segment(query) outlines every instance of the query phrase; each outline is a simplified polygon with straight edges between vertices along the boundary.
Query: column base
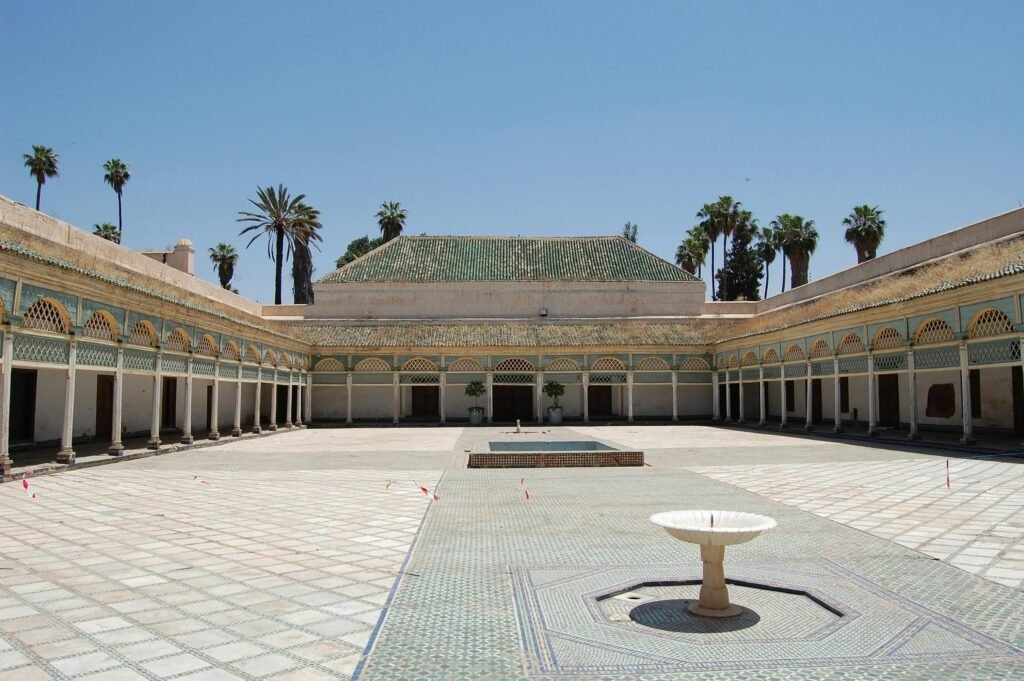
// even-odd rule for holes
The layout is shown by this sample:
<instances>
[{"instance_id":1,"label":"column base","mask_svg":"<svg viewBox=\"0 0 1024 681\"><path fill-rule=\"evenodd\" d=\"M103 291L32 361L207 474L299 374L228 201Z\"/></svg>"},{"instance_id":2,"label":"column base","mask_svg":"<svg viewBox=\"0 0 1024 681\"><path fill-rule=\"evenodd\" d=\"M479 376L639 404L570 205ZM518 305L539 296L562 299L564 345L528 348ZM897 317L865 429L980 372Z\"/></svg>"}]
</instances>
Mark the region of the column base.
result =
<instances>
[{"instance_id":1,"label":"column base","mask_svg":"<svg viewBox=\"0 0 1024 681\"><path fill-rule=\"evenodd\" d=\"M741 419L737 419L736 422L739 425L743 425L747 422L744 419L740 418Z\"/></svg>"},{"instance_id":2,"label":"column base","mask_svg":"<svg viewBox=\"0 0 1024 681\"><path fill-rule=\"evenodd\" d=\"M13 463L8 455L4 454L3 456L0 456L0 474L5 482L12 480L11 468Z\"/></svg>"},{"instance_id":3,"label":"column base","mask_svg":"<svg viewBox=\"0 0 1024 681\"><path fill-rule=\"evenodd\" d=\"M843 433L844 431L843 427L841 426L834 426L833 431L834 433L839 434Z\"/></svg>"},{"instance_id":4,"label":"column base","mask_svg":"<svg viewBox=\"0 0 1024 681\"><path fill-rule=\"evenodd\" d=\"M258 425L254 425L250 432L257 435L261 434L262 430L261 426L257 424Z\"/></svg>"},{"instance_id":5,"label":"column base","mask_svg":"<svg viewBox=\"0 0 1024 681\"><path fill-rule=\"evenodd\" d=\"M300 429L304 427L303 423L300 421L296 421L292 424L294 428L296 428Z\"/></svg>"},{"instance_id":6,"label":"column base","mask_svg":"<svg viewBox=\"0 0 1024 681\"><path fill-rule=\"evenodd\" d=\"M147 442L147 448L151 450L156 450L160 448L161 444L161 440L157 437L151 437Z\"/></svg>"},{"instance_id":7,"label":"column base","mask_svg":"<svg viewBox=\"0 0 1024 681\"><path fill-rule=\"evenodd\" d=\"M276 423L272 423L268 425L267 430L273 432L278 430L278 426Z\"/></svg>"},{"instance_id":8,"label":"column base","mask_svg":"<svg viewBox=\"0 0 1024 681\"><path fill-rule=\"evenodd\" d=\"M779 426L779 430L782 431L787 430L789 427L788 423L784 422L780 422Z\"/></svg>"},{"instance_id":9,"label":"column base","mask_svg":"<svg viewBox=\"0 0 1024 681\"><path fill-rule=\"evenodd\" d=\"M764 428L767 426L767 422L764 420L762 420L758 422L757 427L760 428Z\"/></svg>"},{"instance_id":10,"label":"column base","mask_svg":"<svg viewBox=\"0 0 1024 681\"><path fill-rule=\"evenodd\" d=\"M122 456L124 453L124 447L122 443L118 441L115 441L110 444L107 449L108 455L113 456Z\"/></svg>"},{"instance_id":11,"label":"column base","mask_svg":"<svg viewBox=\"0 0 1024 681\"><path fill-rule=\"evenodd\" d=\"M712 423L718 424L722 422L722 419L719 417L713 417L712 419Z\"/></svg>"},{"instance_id":12,"label":"column base","mask_svg":"<svg viewBox=\"0 0 1024 681\"><path fill-rule=\"evenodd\" d=\"M56 459L57 463L73 465L75 461L75 452L70 448L62 449L58 453Z\"/></svg>"},{"instance_id":13,"label":"column base","mask_svg":"<svg viewBox=\"0 0 1024 681\"><path fill-rule=\"evenodd\" d=\"M878 431L873 428L869 428L868 432L867 433L868 437L875 438L879 437L879 435Z\"/></svg>"},{"instance_id":14,"label":"column base","mask_svg":"<svg viewBox=\"0 0 1024 681\"><path fill-rule=\"evenodd\" d=\"M194 442L194 436L190 433L182 436L180 440L180 444L188 445L192 445Z\"/></svg>"},{"instance_id":15,"label":"column base","mask_svg":"<svg viewBox=\"0 0 1024 681\"><path fill-rule=\"evenodd\" d=\"M208 435L208 439L214 441L221 439L221 434L217 431L211 431Z\"/></svg>"},{"instance_id":16,"label":"column base","mask_svg":"<svg viewBox=\"0 0 1024 681\"><path fill-rule=\"evenodd\" d=\"M392 421L393 426L394 425L396 425L400 423L400 420L396 418Z\"/></svg>"},{"instance_id":17,"label":"column base","mask_svg":"<svg viewBox=\"0 0 1024 681\"><path fill-rule=\"evenodd\" d=\"M919 432L915 430L912 430L908 435L908 439L913 440L920 440L921 436Z\"/></svg>"},{"instance_id":18,"label":"column base","mask_svg":"<svg viewBox=\"0 0 1024 681\"><path fill-rule=\"evenodd\" d=\"M975 438L971 435L965 435L960 438L960 443L966 445L972 445L976 443Z\"/></svg>"},{"instance_id":19,"label":"column base","mask_svg":"<svg viewBox=\"0 0 1024 681\"><path fill-rule=\"evenodd\" d=\"M672 422L675 423L677 423L679 420L677 416L673 416L672 418Z\"/></svg>"},{"instance_id":20,"label":"column base","mask_svg":"<svg viewBox=\"0 0 1024 681\"><path fill-rule=\"evenodd\" d=\"M804 430L809 432L815 430L815 426L812 424L807 424L804 426Z\"/></svg>"},{"instance_id":21,"label":"column base","mask_svg":"<svg viewBox=\"0 0 1024 681\"><path fill-rule=\"evenodd\" d=\"M232 429L231 436L234 437L239 437L243 434L240 427L235 427Z\"/></svg>"},{"instance_id":22,"label":"column base","mask_svg":"<svg viewBox=\"0 0 1024 681\"><path fill-rule=\"evenodd\" d=\"M283 426L284 428L291 429L293 428L293 424L290 422L286 422Z\"/></svg>"}]
</instances>

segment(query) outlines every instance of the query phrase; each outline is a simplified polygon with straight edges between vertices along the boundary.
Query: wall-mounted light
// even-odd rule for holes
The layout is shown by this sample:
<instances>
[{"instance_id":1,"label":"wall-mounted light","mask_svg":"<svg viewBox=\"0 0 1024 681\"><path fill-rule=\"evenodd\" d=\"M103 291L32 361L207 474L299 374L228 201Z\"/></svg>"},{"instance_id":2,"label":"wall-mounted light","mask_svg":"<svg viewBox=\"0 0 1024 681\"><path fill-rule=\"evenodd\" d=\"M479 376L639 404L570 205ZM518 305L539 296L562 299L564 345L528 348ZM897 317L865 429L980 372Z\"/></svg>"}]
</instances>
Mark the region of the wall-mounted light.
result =
<instances>
[{"instance_id":1,"label":"wall-mounted light","mask_svg":"<svg viewBox=\"0 0 1024 681\"><path fill-rule=\"evenodd\" d=\"M542 317L546 317L548 314L548 309L546 308L541 308L538 314Z\"/></svg>"}]
</instances>

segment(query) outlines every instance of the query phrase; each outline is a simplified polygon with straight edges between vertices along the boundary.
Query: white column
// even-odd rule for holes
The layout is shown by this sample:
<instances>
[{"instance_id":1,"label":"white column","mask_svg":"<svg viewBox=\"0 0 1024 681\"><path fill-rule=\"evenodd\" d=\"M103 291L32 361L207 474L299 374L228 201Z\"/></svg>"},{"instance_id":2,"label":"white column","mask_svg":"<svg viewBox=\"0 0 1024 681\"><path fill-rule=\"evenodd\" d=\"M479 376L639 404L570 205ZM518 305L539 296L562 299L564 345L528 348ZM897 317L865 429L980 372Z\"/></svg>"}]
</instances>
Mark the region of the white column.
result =
<instances>
[{"instance_id":1,"label":"white column","mask_svg":"<svg viewBox=\"0 0 1024 681\"><path fill-rule=\"evenodd\" d=\"M712 371L712 403L713 421L718 423L721 419L719 396L719 373L717 369L713 368Z\"/></svg>"},{"instance_id":2,"label":"white column","mask_svg":"<svg viewBox=\"0 0 1024 681\"><path fill-rule=\"evenodd\" d=\"M393 375L393 423L396 424L400 422L401 399L400 388L400 376L396 371Z\"/></svg>"},{"instance_id":3,"label":"white column","mask_svg":"<svg viewBox=\"0 0 1024 681\"><path fill-rule=\"evenodd\" d=\"M234 414L232 432L232 437L241 437L241 411L242 381L242 367L240 362L236 367L236 388Z\"/></svg>"},{"instance_id":4,"label":"white column","mask_svg":"<svg viewBox=\"0 0 1024 681\"><path fill-rule=\"evenodd\" d=\"M738 371L739 378L738 383L739 388L738 393L738 414L737 423L745 423L745 413L744 409L745 405L744 394L743 370L741 367Z\"/></svg>"},{"instance_id":5,"label":"white column","mask_svg":"<svg viewBox=\"0 0 1024 681\"><path fill-rule=\"evenodd\" d=\"M961 392L961 401L963 425L963 434L961 438L961 443L966 444L973 444L975 441L973 437L972 409L970 391L970 377L969 372L968 349L966 341L962 341L960 345Z\"/></svg>"},{"instance_id":6,"label":"white column","mask_svg":"<svg viewBox=\"0 0 1024 681\"><path fill-rule=\"evenodd\" d=\"M61 447L56 460L61 463L74 463L75 455L72 445L75 383L77 364L77 342L73 337L69 344L69 361L66 376L65 399L61 441Z\"/></svg>"},{"instance_id":7,"label":"white column","mask_svg":"<svg viewBox=\"0 0 1024 681\"><path fill-rule=\"evenodd\" d=\"M627 422L632 423L634 419L633 410L634 412L634 402L633 397L634 389L634 372L631 370L626 373L627 383Z\"/></svg>"},{"instance_id":8,"label":"white column","mask_svg":"<svg viewBox=\"0 0 1024 681\"><path fill-rule=\"evenodd\" d=\"M488 423L493 423L493 374L488 372L485 376L486 400L486 419Z\"/></svg>"},{"instance_id":9,"label":"white column","mask_svg":"<svg viewBox=\"0 0 1024 681\"><path fill-rule=\"evenodd\" d=\"M185 390L185 410L183 426L183 435L180 441L183 444L192 444L194 440L192 433L192 408L193 386L193 359L190 353L187 363L187 372Z\"/></svg>"},{"instance_id":10,"label":"white column","mask_svg":"<svg viewBox=\"0 0 1024 681\"><path fill-rule=\"evenodd\" d=\"M805 430L813 430L812 417L812 394L813 390L812 385L812 366L809 359L806 364L806 394L805 407L806 417Z\"/></svg>"},{"instance_id":11,"label":"white column","mask_svg":"<svg viewBox=\"0 0 1024 681\"><path fill-rule=\"evenodd\" d=\"M155 364L155 373L153 377L152 390L151 431L151 436L147 443L147 448L156 450L159 449L161 442L159 437L160 419L161 415L162 379L161 373L162 365L162 353L159 349L156 353Z\"/></svg>"},{"instance_id":12,"label":"white column","mask_svg":"<svg viewBox=\"0 0 1024 681\"><path fill-rule=\"evenodd\" d=\"M3 368L2 383L0 383L0 467L4 481L11 478L11 460L9 455L11 384L13 357L13 334L12 327L8 324L5 329L3 343Z\"/></svg>"},{"instance_id":13,"label":"white column","mask_svg":"<svg viewBox=\"0 0 1024 681\"><path fill-rule=\"evenodd\" d=\"M352 424L353 420L352 415L352 410L353 378L350 372L346 374L346 424Z\"/></svg>"},{"instance_id":14,"label":"white column","mask_svg":"<svg viewBox=\"0 0 1024 681\"><path fill-rule=\"evenodd\" d=\"M834 359L833 375L834 379L834 432L839 433L843 432L842 424L841 405L841 398L839 364L839 359L837 355Z\"/></svg>"},{"instance_id":15,"label":"white column","mask_svg":"<svg viewBox=\"0 0 1024 681\"><path fill-rule=\"evenodd\" d=\"M313 378L311 373L307 373L304 379L306 383L305 402L305 422L311 424L313 421L312 406L312 396Z\"/></svg>"},{"instance_id":16,"label":"white column","mask_svg":"<svg viewBox=\"0 0 1024 681\"><path fill-rule=\"evenodd\" d=\"M767 418L765 396L765 387L763 367L759 367L759 417L759 426L764 428Z\"/></svg>"},{"instance_id":17,"label":"white column","mask_svg":"<svg viewBox=\"0 0 1024 681\"><path fill-rule=\"evenodd\" d=\"M726 397L726 409L723 418L723 422L729 422L732 417L731 392L731 385L730 370L726 368L726 389L725 393Z\"/></svg>"},{"instance_id":18,"label":"white column","mask_svg":"<svg viewBox=\"0 0 1024 681\"><path fill-rule=\"evenodd\" d=\"M260 434L262 430L261 425L261 411L262 371L261 367L257 366L256 369L256 386L254 404L254 424L252 430L253 434Z\"/></svg>"},{"instance_id":19,"label":"white column","mask_svg":"<svg viewBox=\"0 0 1024 681\"><path fill-rule=\"evenodd\" d=\"M303 397L304 379L303 375L300 371L297 375L296 386L296 398L297 402L296 407L296 419L294 423L296 427L302 428L304 419L304 401Z\"/></svg>"},{"instance_id":20,"label":"white column","mask_svg":"<svg viewBox=\"0 0 1024 681\"><path fill-rule=\"evenodd\" d=\"M877 404L876 391L877 393L876 379L874 371L874 353L869 349L867 362L868 396L868 435L872 437L877 436Z\"/></svg>"},{"instance_id":21,"label":"white column","mask_svg":"<svg viewBox=\"0 0 1024 681\"><path fill-rule=\"evenodd\" d=\"M544 377L543 372L538 372L535 376L535 391L536 413L536 422L539 424L543 424L544 420L543 413L543 393Z\"/></svg>"},{"instance_id":22,"label":"white column","mask_svg":"<svg viewBox=\"0 0 1024 681\"><path fill-rule=\"evenodd\" d=\"M589 372L583 372L582 377L583 399L582 398L583 412L583 419L584 423L589 423Z\"/></svg>"},{"instance_id":23,"label":"white column","mask_svg":"<svg viewBox=\"0 0 1024 681\"><path fill-rule=\"evenodd\" d=\"M441 425L446 423L446 408L445 404L446 400L446 388L447 386L446 373L442 371L439 375L439 417Z\"/></svg>"},{"instance_id":24,"label":"white column","mask_svg":"<svg viewBox=\"0 0 1024 681\"><path fill-rule=\"evenodd\" d=\"M114 384L112 425L111 432L112 440L108 448L108 454L116 456L123 454L124 448L121 438L122 428L123 388L123 358L124 354L123 347L119 342L117 350L116 371Z\"/></svg>"},{"instance_id":25,"label":"white column","mask_svg":"<svg viewBox=\"0 0 1024 681\"><path fill-rule=\"evenodd\" d=\"M289 368L287 375L287 381L288 379L285 405L286 403L286 413L284 427L288 428L292 428L294 415L293 408L293 371Z\"/></svg>"},{"instance_id":26,"label":"white column","mask_svg":"<svg viewBox=\"0 0 1024 681\"><path fill-rule=\"evenodd\" d=\"M277 373L276 368L273 371L273 379L271 383L271 387L270 412L268 422L268 430L275 431L279 428L276 422L277 404Z\"/></svg>"},{"instance_id":27,"label":"white column","mask_svg":"<svg viewBox=\"0 0 1024 681\"><path fill-rule=\"evenodd\" d=\"M213 388L211 392L210 418L208 438L211 440L220 440L218 411L219 409L219 391L220 387L219 372L219 360L214 362L214 367Z\"/></svg>"},{"instance_id":28,"label":"white column","mask_svg":"<svg viewBox=\"0 0 1024 681\"><path fill-rule=\"evenodd\" d=\"M907 352L908 387L909 395L909 400L910 432L908 437L911 439L920 439L918 429L917 380L913 348L912 347Z\"/></svg>"},{"instance_id":29,"label":"white column","mask_svg":"<svg viewBox=\"0 0 1024 681\"><path fill-rule=\"evenodd\" d=\"M780 402L781 406L780 417L780 430L786 429L788 424L787 412L789 407L787 399L786 378L785 364L784 363L780 365Z\"/></svg>"},{"instance_id":30,"label":"white column","mask_svg":"<svg viewBox=\"0 0 1024 681\"><path fill-rule=\"evenodd\" d=\"M673 370L671 375L672 383L672 422L678 422L678 376L677 371Z\"/></svg>"}]
</instances>

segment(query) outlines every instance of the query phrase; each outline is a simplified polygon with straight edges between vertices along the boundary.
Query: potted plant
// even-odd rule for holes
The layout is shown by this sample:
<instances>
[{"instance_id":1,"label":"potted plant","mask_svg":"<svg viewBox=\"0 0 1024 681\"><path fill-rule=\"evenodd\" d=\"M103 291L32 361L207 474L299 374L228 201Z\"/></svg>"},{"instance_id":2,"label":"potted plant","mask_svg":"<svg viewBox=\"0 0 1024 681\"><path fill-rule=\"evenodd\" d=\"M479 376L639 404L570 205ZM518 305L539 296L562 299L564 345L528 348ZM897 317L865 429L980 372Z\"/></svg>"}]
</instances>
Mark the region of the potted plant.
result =
<instances>
[{"instance_id":1,"label":"potted plant","mask_svg":"<svg viewBox=\"0 0 1024 681\"><path fill-rule=\"evenodd\" d=\"M562 423L562 408L559 403L559 398L564 395L565 389L564 385L555 381L548 381L543 388L543 393L553 400L553 404L548 407L548 419L550 424L558 424Z\"/></svg>"},{"instance_id":2,"label":"potted plant","mask_svg":"<svg viewBox=\"0 0 1024 681\"><path fill-rule=\"evenodd\" d=\"M466 383L465 390L465 394L470 397L474 397L474 406L469 407L470 424L482 424L484 415L484 408L478 405L478 398L486 393L486 389L482 381L477 380Z\"/></svg>"}]
</instances>

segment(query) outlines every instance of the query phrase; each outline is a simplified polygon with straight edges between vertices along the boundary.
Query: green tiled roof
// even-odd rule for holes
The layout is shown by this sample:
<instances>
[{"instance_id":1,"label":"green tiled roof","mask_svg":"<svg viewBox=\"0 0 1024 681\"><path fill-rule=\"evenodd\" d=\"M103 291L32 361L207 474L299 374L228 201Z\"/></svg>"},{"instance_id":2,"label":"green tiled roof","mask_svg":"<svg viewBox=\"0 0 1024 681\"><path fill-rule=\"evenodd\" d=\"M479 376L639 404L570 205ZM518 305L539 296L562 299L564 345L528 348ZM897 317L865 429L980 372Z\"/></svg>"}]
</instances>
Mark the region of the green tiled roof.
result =
<instances>
[{"instance_id":1,"label":"green tiled roof","mask_svg":"<svg viewBox=\"0 0 1024 681\"><path fill-rule=\"evenodd\" d=\"M684 322L627 321L603 323L514 322L500 321L467 323L463 322L399 323L355 323L340 325L303 324L292 328L306 342L319 347L363 348L500 347L584 346L603 345L636 346L701 345L715 341L733 325L732 321L696 319Z\"/></svg>"},{"instance_id":2,"label":"green tiled roof","mask_svg":"<svg viewBox=\"0 0 1024 681\"><path fill-rule=\"evenodd\" d=\"M543 238L509 237L426 236L422 237L399 237L321 279L320 283L414 282L579 281L610 281L686 282L698 280L688 273L621 237L557 237Z\"/></svg>"}]
</instances>

